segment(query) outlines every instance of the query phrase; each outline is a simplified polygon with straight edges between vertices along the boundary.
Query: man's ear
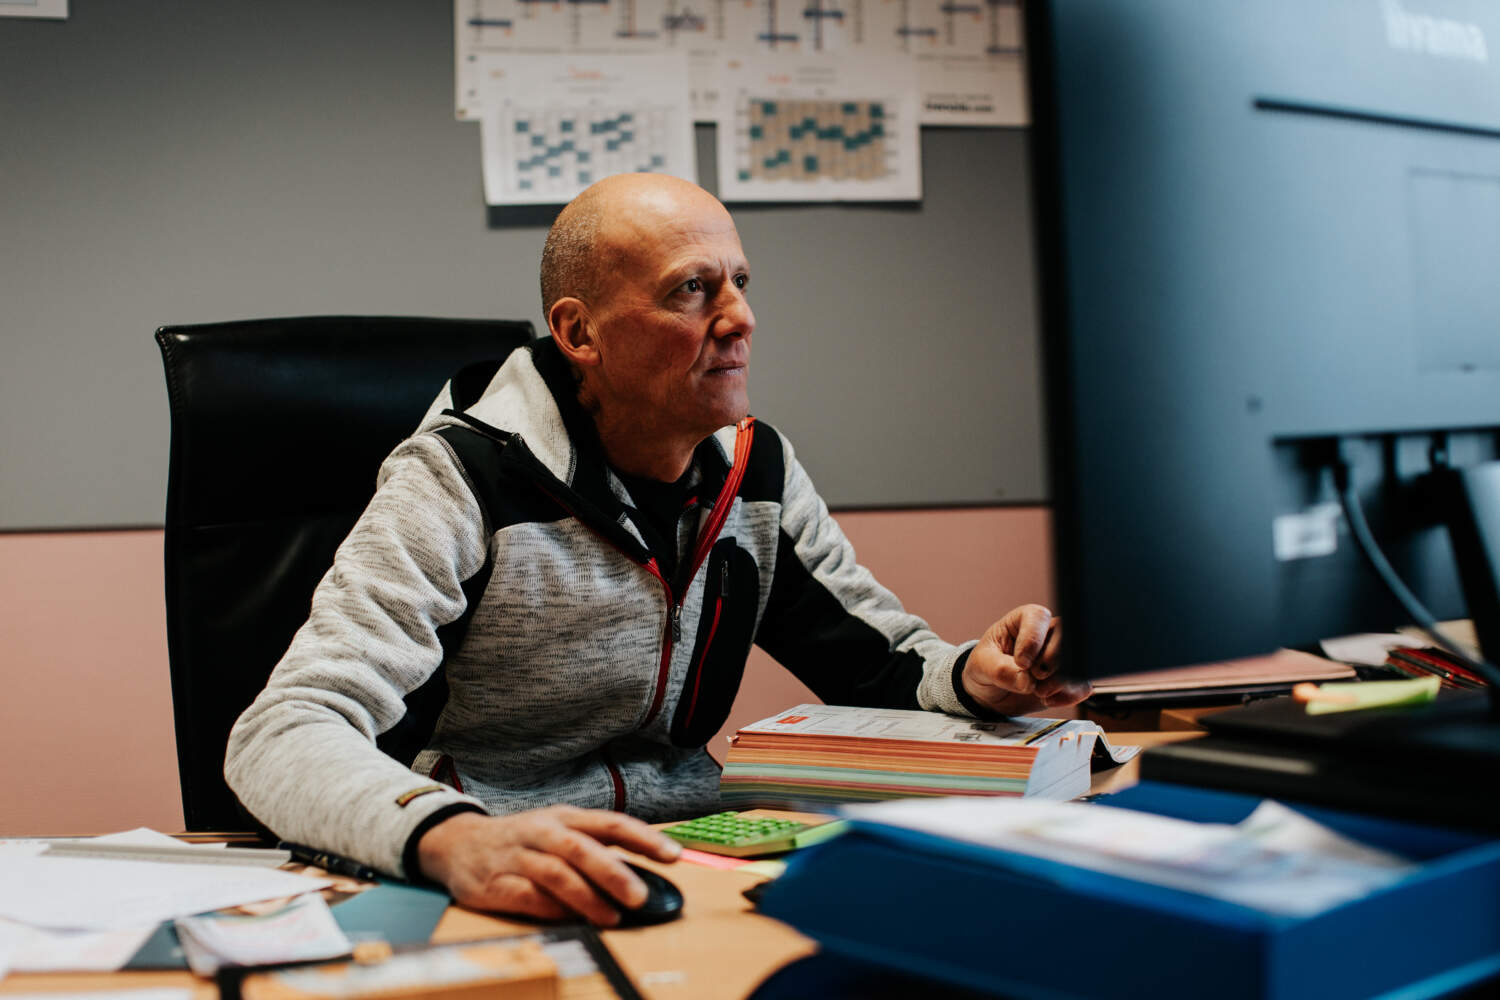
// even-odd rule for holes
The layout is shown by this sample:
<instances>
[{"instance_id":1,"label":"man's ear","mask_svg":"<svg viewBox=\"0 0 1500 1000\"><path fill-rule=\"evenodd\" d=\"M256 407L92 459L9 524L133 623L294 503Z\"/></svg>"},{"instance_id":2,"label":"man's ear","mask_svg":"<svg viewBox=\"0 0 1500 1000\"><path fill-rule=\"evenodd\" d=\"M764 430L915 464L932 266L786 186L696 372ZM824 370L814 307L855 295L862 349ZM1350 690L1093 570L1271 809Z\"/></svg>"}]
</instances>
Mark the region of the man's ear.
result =
<instances>
[{"instance_id":1,"label":"man's ear","mask_svg":"<svg viewBox=\"0 0 1500 1000\"><path fill-rule=\"evenodd\" d=\"M563 297L554 302L547 316L548 327L559 348L576 367L585 368L596 366L599 358L599 350L594 322L586 304L576 297Z\"/></svg>"}]
</instances>

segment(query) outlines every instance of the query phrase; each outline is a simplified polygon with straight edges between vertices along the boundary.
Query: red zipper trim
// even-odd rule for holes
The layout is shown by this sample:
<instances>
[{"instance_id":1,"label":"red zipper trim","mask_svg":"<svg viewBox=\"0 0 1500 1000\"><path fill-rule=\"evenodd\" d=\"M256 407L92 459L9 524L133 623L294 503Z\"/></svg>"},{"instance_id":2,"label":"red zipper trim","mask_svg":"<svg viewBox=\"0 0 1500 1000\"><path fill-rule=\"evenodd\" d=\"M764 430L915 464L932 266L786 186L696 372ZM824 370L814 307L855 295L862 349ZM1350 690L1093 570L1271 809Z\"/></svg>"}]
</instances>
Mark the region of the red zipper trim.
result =
<instances>
[{"instance_id":1,"label":"red zipper trim","mask_svg":"<svg viewBox=\"0 0 1500 1000\"><path fill-rule=\"evenodd\" d=\"M676 600L669 582L664 577L654 556L644 565L661 583L667 595L667 618L664 630L664 639L652 702L641 724L644 728L659 712L663 701L670 669L670 660L673 647L673 617L677 607Z\"/></svg>"},{"instance_id":2,"label":"red zipper trim","mask_svg":"<svg viewBox=\"0 0 1500 1000\"><path fill-rule=\"evenodd\" d=\"M626 791L622 776L614 763L605 756L603 760L612 782L614 795L613 810L617 812L624 812L626 805Z\"/></svg>"},{"instance_id":3,"label":"red zipper trim","mask_svg":"<svg viewBox=\"0 0 1500 1000\"><path fill-rule=\"evenodd\" d=\"M684 728L690 727L695 712L699 689L704 671L703 666L706 661L713 642L720 619L723 603L722 593L716 601L714 615L710 630L701 656L699 660L687 713L683 723Z\"/></svg>"},{"instance_id":4,"label":"red zipper trim","mask_svg":"<svg viewBox=\"0 0 1500 1000\"><path fill-rule=\"evenodd\" d=\"M716 501L714 509L700 539L692 567L687 579L692 580L711 548L728 516L733 500L738 493L747 468L750 449L753 439L755 418L746 416L738 425L732 466Z\"/></svg>"},{"instance_id":5,"label":"red zipper trim","mask_svg":"<svg viewBox=\"0 0 1500 1000\"><path fill-rule=\"evenodd\" d=\"M754 431L755 418L748 416L738 423L732 466L716 501L714 509L698 541L691 570L686 578L690 581L697 573L722 528L745 475ZM681 610L670 583L662 575L657 560L653 557L640 564L661 582L667 597L667 617L664 640L652 702L640 725L644 727L656 718L663 704L670 668L670 661L673 644L672 626L675 614ZM617 545L578 516L569 505L538 483L538 488L603 541L620 551ZM623 798L623 785L611 764L611 774L616 778L617 799ZM718 621L716 608L715 627Z\"/></svg>"},{"instance_id":6,"label":"red zipper trim","mask_svg":"<svg viewBox=\"0 0 1500 1000\"><path fill-rule=\"evenodd\" d=\"M449 785L457 792L463 793L463 787L456 769L456 763L451 755L442 754L434 765L429 776L435 780L441 781ZM447 777L440 776L440 772L446 773Z\"/></svg>"},{"instance_id":7,"label":"red zipper trim","mask_svg":"<svg viewBox=\"0 0 1500 1000\"><path fill-rule=\"evenodd\" d=\"M651 557L645 562L636 562L654 576L662 584L667 600L667 613L664 628L665 636L652 703L641 725L645 725L658 713L663 699L670 666L670 657L673 646L672 635L672 622L673 612L676 607L676 599L669 582L664 577L655 558ZM593 534L612 548L628 555L614 542L583 519L578 516L571 506L538 483L538 488ZM620 785L616 774L617 787L622 795L624 785Z\"/></svg>"},{"instance_id":8,"label":"red zipper trim","mask_svg":"<svg viewBox=\"0 0 1500 1000\"><path fill-rule=\"evenodd\" d=\"M732 466L716 501L715 506L699 538L690 571L685 578L689 581L693 579L716 540L744 478L753 436L754 418L746 416L738 425ZM672 620L680 607L670 585L661 574L653 557L647 567L664 584L669 600L668 623L656 688L650 708L641 723L643 727L653 721L659 712L664 699L670 664L672 645Z\"/></svg>"}]
</instances>

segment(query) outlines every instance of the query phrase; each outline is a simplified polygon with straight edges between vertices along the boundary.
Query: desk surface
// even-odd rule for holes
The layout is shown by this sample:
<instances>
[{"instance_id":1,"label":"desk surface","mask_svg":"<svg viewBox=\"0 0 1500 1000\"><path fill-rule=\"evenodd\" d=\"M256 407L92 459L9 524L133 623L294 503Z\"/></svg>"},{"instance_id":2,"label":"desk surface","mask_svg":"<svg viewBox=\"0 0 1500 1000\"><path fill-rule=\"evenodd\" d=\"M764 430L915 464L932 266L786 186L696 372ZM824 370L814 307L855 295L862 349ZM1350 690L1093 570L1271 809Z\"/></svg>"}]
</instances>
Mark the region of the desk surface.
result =
<instances>
[{"instance_id":1,"label":"desk surface","mask_svg":"<svg viewBox=\"0 0 1500 1000\"><path fill-rule=\"evenodd\" d=\"M753 913L741 892L761 880L759 876L683 862L668 866L635 859L666 874L682 889L686 901L682 919L661 925L601 932L601 937L645 998L652 1000L742 1000L773 971L816 950L816 944L783 923ZM16 974L0 980L0 996L12 993L192 986L195 997L216 997L213 986L185 972ZM451 906L433 934L435 943L468 940L526 932L536 926ZM1115 792L1136 782L1136 760L1094 776L1093 793ZM1154 745L1203 734L1186 732L1110 733L1112 743Z\"/></svg>"}]
</instances>

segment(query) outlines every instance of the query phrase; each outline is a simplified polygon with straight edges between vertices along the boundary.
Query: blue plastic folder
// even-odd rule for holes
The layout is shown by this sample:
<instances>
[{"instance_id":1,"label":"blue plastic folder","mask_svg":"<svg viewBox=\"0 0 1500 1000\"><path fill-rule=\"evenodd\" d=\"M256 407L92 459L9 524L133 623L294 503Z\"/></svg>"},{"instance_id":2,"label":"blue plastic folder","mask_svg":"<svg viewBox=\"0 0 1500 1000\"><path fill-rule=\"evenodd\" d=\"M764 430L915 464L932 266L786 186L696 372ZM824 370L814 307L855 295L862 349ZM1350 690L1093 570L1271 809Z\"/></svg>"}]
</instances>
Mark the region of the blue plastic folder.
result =
<instances>
[{"instance_id":1,"label":"blue plastic folder","mask_svg":"<svg viewBox=\"0 0 1500 1000\"><path fill-rule=\"evenodd\" d=\"M395 945L427 943L450 902L447 892L382 878L374 888L334 904L332 911L335 921L346 934L355 939L377 937ZM129 970L186 969L187 963L172 922L168 921L159 926L124 967Z\"/></svg>"},{"instance_id":2,"label":"blue plastic folder","mask_svg":"<svg viewBox=\"0 0 1500 1000\"><path fill-rule=\"evenodd\" d=\"M1339 832L1420 862L1414 873L1381 891L1308 917L1287 917L1178 890L882 824L854 820L846 835L796 855L761 898L762 912L791 924L837 955L976 990L1025 997L1213 996L1217 998L1350 998L1394 994L1404 998L1435 996L1500 974L1500 842L1473 834L1299 805L1298 810ZM1202 822L1238 823L1261 802L1256 797L1148 782L1108 798L1107 804Z\"/></svg>"}]
</instances>

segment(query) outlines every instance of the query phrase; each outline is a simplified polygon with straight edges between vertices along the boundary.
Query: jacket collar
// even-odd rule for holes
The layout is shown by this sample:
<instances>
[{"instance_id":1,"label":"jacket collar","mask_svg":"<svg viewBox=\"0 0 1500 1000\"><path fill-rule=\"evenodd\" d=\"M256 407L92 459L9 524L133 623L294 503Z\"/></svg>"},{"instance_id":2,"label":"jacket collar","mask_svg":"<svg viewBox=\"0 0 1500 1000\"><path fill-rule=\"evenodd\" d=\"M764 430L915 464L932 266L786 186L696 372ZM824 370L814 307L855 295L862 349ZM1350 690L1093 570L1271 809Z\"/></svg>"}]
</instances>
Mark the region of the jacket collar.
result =
<instances>
[{"instance_id":1,"label":"jacket collar","mask_svg":"<svg viewBox=\"0 0 1500 1000\"><path fill-rule=\"evenodd\" d=\"M466 417L521 438L533 459L556 479L581 496L611 520L620 521L629 496L623 484L609 468L591 416L578 401L574 373L551 337L543 337L512 353L477 401L464 412ZM717 496L730 470L737 429L731 425L706 438L695 450L694 461L700 496L708 501ZM436 403L422 425L423 430L453 422L454 418L440 416L442 406Z\"/></svg>"}]
</instances>

